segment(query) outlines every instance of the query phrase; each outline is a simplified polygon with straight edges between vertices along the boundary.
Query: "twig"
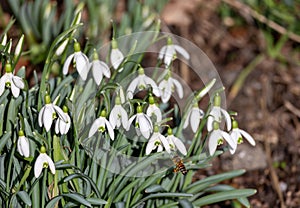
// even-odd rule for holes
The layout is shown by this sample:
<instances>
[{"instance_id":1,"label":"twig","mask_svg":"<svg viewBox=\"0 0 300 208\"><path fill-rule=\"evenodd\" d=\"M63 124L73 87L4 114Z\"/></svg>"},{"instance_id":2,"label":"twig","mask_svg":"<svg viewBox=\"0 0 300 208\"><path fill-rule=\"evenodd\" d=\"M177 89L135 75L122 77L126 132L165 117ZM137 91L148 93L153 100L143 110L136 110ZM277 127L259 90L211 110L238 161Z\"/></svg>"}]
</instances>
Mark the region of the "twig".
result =
<instances>
[{"instance_id":1,"label":"twig","mask_svg":"<svg viewBox=\"0 0 300 208\"><path fill-rule=\"evenodd\" d=\"M284 101L284 106L290 111L298 117L300 118L300 110L293 105L293 104L288 101Z\"/></svg>"},{"instance_id":2,"label":"twig","mask_svg":"<svg viewBox=\"0 0 300 208\"><path fill-rule=\"evenodd\" d=\"M300 43L300 36L290 31L278 24L272 20L271 20L254 10L248 6L239 1L235 0L222 0L222 1L240 11L251 16L262 23L273 29L279 33L283 35L287 35L289 39L290 39L296 42Z\"/></svg>"}]
</instances>

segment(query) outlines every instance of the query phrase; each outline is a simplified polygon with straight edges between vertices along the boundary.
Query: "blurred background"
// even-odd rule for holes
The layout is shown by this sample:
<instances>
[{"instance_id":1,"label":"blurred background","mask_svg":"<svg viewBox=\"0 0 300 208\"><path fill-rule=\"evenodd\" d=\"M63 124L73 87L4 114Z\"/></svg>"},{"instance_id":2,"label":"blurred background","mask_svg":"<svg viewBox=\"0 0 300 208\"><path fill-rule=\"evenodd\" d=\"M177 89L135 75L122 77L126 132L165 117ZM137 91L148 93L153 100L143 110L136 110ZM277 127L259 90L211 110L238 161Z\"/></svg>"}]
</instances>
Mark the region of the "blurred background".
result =
<instances>
[{"instance_id":1,"label":"blurred background","mask_svg":"<svg viewBox=\"0 0 300 208\"><path fill-rule=\"evenodd\" d=\"M84 27L80 31L86 38L81 41L88 45L100 45L111 40L112 34L112 19L117 28L115 37L138 31L153 30L160 26L163 32L171 32L189 40L194 43L204 51L216 67L226 88L227 102L227 109L239 112L238 119L240 128L250 133L257 140L257 147L252 147L246 142L240 146L234 156L227 154L215 159L211 168L199 171L195 180L227 170L244 168L248 172L241 177L226 182L236 187L256 188L259 192L250 198L252 207L300 207L300 53L299 49L300 39L300 0L294 0L160 0L85 0L83 17ZM82 1L51 1L47 0L25 1L20 0L10 1L0 0L0 40L6 32L15 46L21 34L25 34L26 40L24 48L25 52L18 65L26 65L27 78L31 77L33 70L39 72L43 67L42 63L54 38L69 26L73 18L72 15ZM199 80L193 80L192 72L185 70L183 74L185 80L196 89L199 85ZM209 207L240 207L240 205L230 202Z\"/></svg>"}]
</instances>

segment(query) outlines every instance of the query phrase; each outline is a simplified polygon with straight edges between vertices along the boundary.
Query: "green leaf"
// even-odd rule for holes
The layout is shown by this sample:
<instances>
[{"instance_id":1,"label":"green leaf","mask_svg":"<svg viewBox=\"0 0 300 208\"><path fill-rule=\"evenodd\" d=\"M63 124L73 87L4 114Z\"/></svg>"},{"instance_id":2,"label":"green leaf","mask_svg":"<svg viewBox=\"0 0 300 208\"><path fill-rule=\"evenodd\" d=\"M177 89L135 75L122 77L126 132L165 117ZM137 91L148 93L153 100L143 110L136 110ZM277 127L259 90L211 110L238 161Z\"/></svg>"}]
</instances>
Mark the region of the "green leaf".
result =
<instances>
[{"instance_id":1,"label":"green leaf","mask_svg":"<svg viewBox=\"0 0 300 208\"><path fill-rule=\"evenodd\" d=\"M145 193L151 193L162 192L166 192L166 190L160 185L154 184L156 185L153 185L149 186L146 190L145 188Z\"/></svg>"},{"instance_id":2,"label":"green leaf","mask_svg":"<svg viewBox=\"0 0 300 208\"><path fill-rule=\"evenodd\" d=\"M182 199L178 200L180 205L184 208L193 208L193 205L189 200L185 199Z\"/></svg>"},{"instance_id":3,"label":"green leaf","mask_svg":"<svg viewBox=\"0 0 300 208\"><path fill-rule=\"evenodd\" d=\"M0 139L0 153L4 147L9 139L10 139L11 135L11 132L10 131L6 133L5 132L4 137L3 135Z\"/></svg>"},{"instance_id":4,"label":"green leaf","mask_svg":"<svg viewBox=\"0 0 300 208\"><path fill-rule=\"evenodd\" d=\"M201 180L194 183L188 186L187 187L187 188L183 190L188 193L197 193L208 187L212 185L228 179L230 179L241 175L245 173L245 170L243 169L240 170L236 170L225 173L214 175Z\"/></svg>"},{"instance_id":5,"label":"green leaf","mask_svg":"<svg viewBox=\"0 0 300 208\"><path fill-rule=\"evenodd\" d=\"M149 199L156 198L168 198L185 197L192 197L193 195L194 194L182 193L174 193L168 192L170 193L159 193L151 194L146 197L145 197L142 199L132 207L137 207L137 206L146 201Z\"/></svg>"},{"instance_id":6,"label":"green leaf","mask_svg":"<svg viewBox=\"0 0 300 208\"><path fill-rule=\"evenodd\" d=\"M100 205L107 204L107 201L104 200L99 198L87 198L86 200L92 204L93 205Z\"/></svg>"},{"instance_id":7,"label":"green leaf","mask_svg":"<svg viewBox=\"0 0 300 208\"><path fill-rule=\"evenodd\" d=\"M27 206L31 206L32 205L31 200L27 192L23 191L19 191L17 194L20 198Z\"/></svg>"},{"instance_id":8,"label":"green leaf","mask_svg":"<svg viewBox=\"0 0 300 208\"><path fill-rule=\"evenodd\" d=\"M75 193L70 193L66 194L61 194L65 197L67 197L74 200L79 203L88 207L92 207L92 205L84 198L80 195Z\"/></svg>"},{"instance_id":9,"label":"green leaf","mask_svg":"<svg viewBox=\"0 0 300 208\"><path fill-rule=\"evenodd\" d=\"M207 196L205 196L193 202L193 205L198 206L202 206L211 204L227 200L236 199L243 197L248 197L256 193L256 190L254 189L242 189L240 190L234 190L221 192L219 193L211 194Z\"/></svg>"},{"instance_id":10,"label":"green leaf","mask_svg":"<svg viewBox=\"0 0 300 208\"><path fill-rule=\"evenodd\" d=\"M60 195L58 196L57 196L51 199L48 203L45 208L51 208L55 207L55 206L59 201L62 197L63 199L63 197L64 196Z\"/></svg>"}]
</instances>

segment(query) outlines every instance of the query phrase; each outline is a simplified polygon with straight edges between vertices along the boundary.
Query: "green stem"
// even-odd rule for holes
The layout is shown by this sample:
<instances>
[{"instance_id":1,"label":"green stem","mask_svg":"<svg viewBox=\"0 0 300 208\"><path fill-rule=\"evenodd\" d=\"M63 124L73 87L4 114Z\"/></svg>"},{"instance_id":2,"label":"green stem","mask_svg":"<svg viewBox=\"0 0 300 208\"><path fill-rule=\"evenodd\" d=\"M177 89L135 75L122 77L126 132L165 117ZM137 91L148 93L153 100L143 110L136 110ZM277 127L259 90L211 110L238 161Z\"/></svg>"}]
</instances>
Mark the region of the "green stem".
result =
<instances>
[{"instance_id":1,"label":"green stem","mask_svg":"<svg viewBox=\"0 0 300 208\"><path fill-rule=\"evenodd\" d=\"M23 176L20 181L20 183L19 183L17 188L16 186L15 192L18 192L23 184L25 182L29 175L32 168L31 166L27 165L25 172L23 175Z\"/></svg>"},{"instance_id":2,"label":"green stem","mask_svg":"<svg viewBox=\"0 0 300 208\"><path fill-rule=\"evenodd\" d=\"M47 189L46 187L47 177L47 170L48 169L44 168L43 173L43 177L42 188L42 192L41 197L42 195L41 202L41 207L45 207L45 195L46 197L47 193L45 193Z\"/></svg>"},{"instance_id":3,"label":"green stem","mask_svg":"<svg viewBox=\"0 0 300 208\"><path fill-rule=\"evenodd\" d=\"M13 157L15 152L16 147L16 143L14 143L13 147L12 147L10 156L9 161L7 172L6 188L6 192L9 193L10 193L10 182L12 174L11 173L13 161ZM9 200L6 201L7 207L9 207Z\"/></svg>"}]
</instances>

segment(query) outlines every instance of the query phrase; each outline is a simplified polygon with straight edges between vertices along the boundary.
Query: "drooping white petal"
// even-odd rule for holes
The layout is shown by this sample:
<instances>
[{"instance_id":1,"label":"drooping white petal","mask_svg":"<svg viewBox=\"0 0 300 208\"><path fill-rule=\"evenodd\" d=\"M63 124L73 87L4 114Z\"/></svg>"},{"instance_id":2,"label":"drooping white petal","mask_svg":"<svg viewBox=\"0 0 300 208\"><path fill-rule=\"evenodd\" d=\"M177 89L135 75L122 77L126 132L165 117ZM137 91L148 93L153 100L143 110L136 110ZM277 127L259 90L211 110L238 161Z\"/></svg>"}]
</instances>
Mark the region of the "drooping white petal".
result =
<instances>
[{"instance_id":1,"label":"drooping white petal","mask_svg":"<svg viewBox=\"0 0 300 208\"><path fill-rule=\"evenodd\" d=\"M181 84L178 80L172 78L168 78L171 79L176 88L179 98L183 98L183 88Z\"/></svg>"},{"instance_id":2,"label":"drooping white petal","mask_svg":"<svg viewBox=\"0 0 300 208\"><path fill-rule=\"evenodd\" d=\"M162 60L166 52L167 46L166 44L165 46L164 46L160 49L158 59Z\"/></svg>"},{"instance_id":3,"label":"drooping white petal","mask_svg":"<svg viewBox=\"0 0 300 208\"><path fill-rule=\"evenodd\" d=\"M162 134L160 139L166 151L170 154L171 152L170 145L167 139L166 139Z\"/></svg>"},{"instance_id":4,"label":"drooping white petal","mask_svg":"<svg viewBox=\"0 0 300 208\"><path fill-rule=\"evenodd\" d=\"M129 119L128 124L126 128L127 132L129 130L131 125L133 121L137 116L138 115L134 115Z\"/></svg>"},{"instance_id":5,"label":"drooping white petal","mask_svg":"<svg viewBox=\"0 0 300 208\"><path fill-rule=\"evenodd\" d=\"M63 73L65 76L68 72L69 67L73 58L74 58L74 54L72 54L69 56L68 57L65 62L63 66Z\"/></svg>"},{"instance_id":6,"label":"drooping white petal","mask_svg":"<svg viewBox=\"0 0 300 208\"><path fill-rule=\"evenodd\" d=\"M57 135L60 132L62 135L67 134L68 130L69 131L71 125L71 121L69 115L65 113L67 120L67 122L62 121L64 120L58 119L57 120L55 126L55 131Z\"/></svg>"},{"instance_id":7,"label":"drooping white petal","mask_svg":"<svg viewBox=\"0 0 300 208\"><path fill-rule=\"evenodd\" d=\"M190 122L192 130L195 133L196 132L199 126L200 122L200 120L203 116L203 115L200 109L196 108L193 108L192 111L190 119Z\"/></svg>"},{"instance_id":8,"label":"drooping white petal","mask_svg":"<svg viewBox=\"0 0 300 208\"><path fill-rule=\"evenodd\" d=\"M99 61L99 62L101 66L102 71L105 77L106 76L108 78L110 78L111 74L111 72L108 66L105 62L101 61Z\"/></svg>"},{"instance_id":9,"label":"drooping white petal","mask_svg":"<svg viewBox=\"0 0 300 208\"><path fill-rule=\"evenodd\" d=\"M39 113L38 118L38 122L40 127L42 127L43 123L43 118L44 112L46 108L46 106L42 107Z\"/></svg>"},{"instance_id":10,"label":"drooping white petal","mask_svg":"<svg viewBox=\"0 0 300 208\"><path fill-rule=\"evenodd\" d=\"M154 104L150 104L148 108L147 109L146 114L150 117L153 115L157 116L156 117L156 122L160 122L162 119L162 114L159 108Z\"/></svg>"},{"instance_id":11,"label":"drooping white petal","mask_svg":"<svg viewBox=\"0 0 300 208\"><path fill-rule=\"evenodd\" d=\"M83 80L85 81L87 77L89 69L89 61L87 57L84 53L80 52L75 52L75 57L74 57L76 65L76 68L79 74L82 79Z\"/></svg>"},{"instance_id":12,"label":"drooping white petal","mask_svg":"<svg viewBox=\"0 0 300 208\"><path fill-rule=\"evenodd\" d=\"M231 119L229 113L223 109L220 109L222 114L224 115L226 123L227 129L229 132L231 129Z\"/></svg>"},{"instance_id":13,"label":"drooping white petal","mask_svg":"<svg viewBox=\"0 0 300 208\"><path fill-rule=\"evenodd\" d=\"M150 118L146 115L142 113L138 113L137 116L137 121L139 125L139 130L140 128L141 133L145 138L149 138L152 131L153 130L152 125Z\"/></svg>"},{"instance_id":14,"label":"drooping white petal","mask_svg":"<svg viewBox=\"0 0 300 208\"><path fill-rule=\"evenodd\" d=\"M219 138L220 140L221 134L220 136L219 132L215 131L212 131L208 139L209 140L208 142L209 152L211 156L213 156L217 148L218 142Z\"/></svg>"},{"instance_id":15,"label":"drooping white petal","mask_svg":"<svg viewBox=\"0 0 300 208\"><path fill-rule=\"evenodd\" d=\"M50 170L52 174L55 174L55 170L56 172L55 167L55 166L51 158L46 154L44 155L47 162Z\"/></svg>"},{"instance_id":16,"label":"drooping white petal","mask_svg":"<svg viewBox=\"0 0 300 208\"><path fill-rule=\"evenodd\" d=\"M116 104L111 111L109 118L109 121L113 129L115 129L116 126L119 127L117 124L119 119L118 116L118 109Z\"/></svg>"},{"instance_id":17,"label":"drooping white petal","mask_svg":"<svg viewBox=\"0 0 300 208\"><path fill-rule=\"evenodd\" d=\"M214 118L212 116L208 116L207 121L207 128L208 132L211 132L213 130L213 126Z\"/></svg>"},{"instance_id":18,"label":"drooping white petal","mask_svg":"<svg viewBox=\"0 0 300 208\"><path fill-rule=\"evenodd\" d=\"M139 82L140 76L139 76L135 78L130 84L127 89L128 98L131 99L133 98L133 94Z\"/></svg>"},{"instance_id":19,"label":"drooping white petal","mask_svg":"<svg viewBox=\"0 0 300 208\"><path fill-rule=\"evenodd\" d=\"M162 152L163 150L163 146L161 144L157 146L157 152ZM167 151L169 154L170 152L169 150L169 152Z\"/></svg>"},{"instance_id":20,"label":"drooping white petal","mask_svg":"<svg viewBox=\"0 0 300 208\"><path fill-rule=\"evenodd\" d=\"M67 116L66 115L61 108L54 104L52 104L52 106L55 111L59 117L59 118L65 122L67 122Z\"/></svg>"},{"instance_id":21,"label":"drooping white petal","mask_svg":"<svg viewBox=\"0 0 300 208\"><path fill-rule=\"evenodd\" d=\"M164 63L168 66L170 65L173 58L176 52L175 53L175 49L173 45L168 45L165 52L164 59Z\"/></svg>"},{"instance_id":22,"label":"drooping white petal","mask_svg":"<svg viewBox=\"0 0 300 208\"><path fill-rule=\"evenodd\" d=\"M235 131L237 129L233 129L230 134L231 137L234 142L234 146L230 147L229 150L231 154L234 154L237 148L238 140L239 134L240 136L239 132Z\"/></svg>"},{"instance_id":23,"label":"drooping white petal","mask_svg":"<svg viewBox=\"0 0 300 208\"><path fill-rule=\"evenodd\" d=\"M20 90L18 87L16 87L14 83L11 83L11 91L14 97L17 98L19 96Z\"/></svg>"},{"instance_id":24,"label":"drooping white petal","mask_svg":"<svg viewBox=\"0 0 300 208\"><path fill-rule=\"evenodd\" d=\"M175 50L180 54L186 59L189 60L190 58L190 56L188 52L182 47L178 45L174 45Z\"/></svg>"},{"instance_id":25,"label":"drooping white petal","mask_svg":"<svg viewBox=\"0 0 300 208\"><path fill-rule=\"evenodd\" d=\"M191 108L190 112L189 110L186 118L184 122L183 128L186 129L188 125L190 120L190 117L192 110Z\"/></svg>"},{"instance_id":26,"label":"drooping white petal","mask_svg":"<svg viewBox=\"0 0 300 208\"><path fill-rule=\"evenodd\" d=\"M88 137L90 138L92 136L97 132L100 126L104 126L104 122L102 117L100 117L96 119L93 123L90 129Z\"/></svg>"},{"instance_id":27,"label":"drooping white petal","mask_svg":"<svg viewBox=\"0 0 300 208\"><path fill-rule=\"evenodd\" d=\"M171 88L168 84L168 81L164 80L159 84L159 88L161 92L161 98L163 103L167 103L169 100L171 96L172 90L171 92Z\"/></svg>"},{"instance_id":28,"label":"drooping white petal","mask_svg":"<svg viewBox=\"0 0 300 208\"><path fill-rule=\"evenodd\" d=\"M107 119L103 120L105 121L105 124L107 128L109 135L112 140L114 140L114 131L111 125Z\"/></svg>"},{"instance_id":29,"label":"drooping white petal","mask_svg":"<svg viewBox=\"0 0 300 208\"><path fill-rule=\"evenodd\" d=\"M187 153L186 147L185 146L182 141L173 135L172 140L178 150L184 155L188 154Z\"/></svg>"},{"instance_id":30,"label":"drooping white petal","mask_svg":"<svg viewBox=\"0 0 300 208\"><path fill-rule=\"evenodd\" d=\"M112 64L114 69L118 69L124 58L124 56L122 52L118 49L113 49L111 50L111 54L110 58L111 64ZM120 72L124 69L123 68L118 71Z\"/></svg>"},{"instance_id":31,"label":"drooping white petal","mask_svg":"<svg viewBox=\"0 0 300 208\"><path fill-rule=\"evenodd\" d=\"M4 74L3 77L0 78L0 97L2 95L5 89L5 85L6 79L4 76L5 76Z\"/></svg>"},{"instance_id":32,"label":"drooping white petal","mask_svg":"<svg viewBox=\"0 0 300 208\"><path fill-rule=\"evenodd\" d=\"M234 147L236 143L236 142L233 141L230 135L226 132L219 130L220 131L222 136L226 141L229 145L230 147L234 148Z\"/></svg>"},{"instance_id":33,"label":"drooping white petal","mask_svg":"<svg viewBox=\"0 0 300 208\"><path fill-rule=\"evenodd\" d=\"M239 129L239 131L247 140L252 146L255 146L256 144L255 140L253 138L250 134L243 130Z\"/></svg>"},{"instance_id":34,"label":"drooping white petal","mask_svg":"<svg viewBox=\"0 0 300 208\"><path fill-rule=\"evenodd\" d=\"M13 76L12 79L13 82L17 88L22 89L26 86L25 85L23 79L17 76Z\"/></svg>"},{"instance_id":35,"label":"drooping white petal","mask_svg":"<svg viewBox=\"0 0 300 208\"><path fill-rule=\"evenodd\" d=\"M119 112L120 112L122 124L124 129L127 127L128 121L128 117L127 113L124 108L120 106Z\"/></svg>"},{"instance_id":36,"label":"drooping white petal","mask_svg":"<svg viewBox=\"0 0 300 208\"><path fill-rule=\"evenodd\" d=\"M155 96L160 97L160 93L159 89L157 85L150 77L146 76L145 75L144 80L146 84L146 85L150 85L152 87L153 93Z\"/></svg>"},{"instance_id":37,"label":"drooping white petal","mask_svg":"<svg viewBox=\"0 0 300 208\"><path fill-rule=\"evenodd\" d=\"M29 157L30 155L29 140L24 136L20 136L17 142L17 148L20 154L21 155L25 157Z\"/></svg>"},{"instance_id":38,"label":"drooping white petal","mask_svg":"<svg viewBox=\"0 0 300 208\"><path fill-rule=\"evenodd\" d=\"M44 112L42 117L43 123L44 126L47 132L50 130L53 120L54 109L53 108L51 104L46 104Z\"/></svg>"},{"instance_id":39,"label":"drooping white petal","mask_svg":"<svg viewBox=\"0 0 300 208\"><path fill-rule=\"evenodd\" d=\"M148 155L153 151L151 150L155 149L155 145L154 145L157 138L156 134L155 132L149 140L146 147L146 155Z\"/></svg>"},{"instance_id":40,"label":"drooping white petal","mask_svg":"<svg viewBox=\"0 0 300 208\"><path fill-rule=\"evenodd\" d=\"M102 81L103 75L101 68L101 66L98 60L95 61L91 62L93 63L90 63L91 66L90 67L92 71L93 77L97 85L100 85L101 81Z\"/></svg>"},{"instance_id":41,"label":"drooping white petal","mask_svg":"<svg viewBox=\"0 0 300 208\"><path fill-rule=\"evenodd\" d=\"M34 174L37 179L40 175L42 171L45 160L45 159L44 155L46 154L40 154L37 158L34 165Z\"/></svg>"}]
</instances>

